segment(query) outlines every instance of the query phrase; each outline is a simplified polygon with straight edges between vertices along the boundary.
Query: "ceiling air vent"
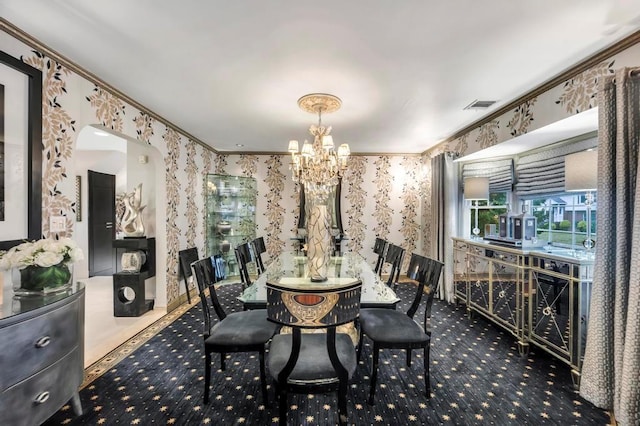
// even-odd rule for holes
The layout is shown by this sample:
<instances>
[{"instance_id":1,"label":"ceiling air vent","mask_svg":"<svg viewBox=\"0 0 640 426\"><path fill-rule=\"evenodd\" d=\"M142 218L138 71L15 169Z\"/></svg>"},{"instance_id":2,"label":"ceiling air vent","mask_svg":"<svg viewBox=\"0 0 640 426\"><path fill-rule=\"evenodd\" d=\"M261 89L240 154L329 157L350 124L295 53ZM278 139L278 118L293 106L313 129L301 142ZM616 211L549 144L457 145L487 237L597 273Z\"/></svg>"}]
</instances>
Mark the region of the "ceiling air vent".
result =
<instances>
[{"instance_id":1,"label":"ceiling air vent","mask_svg":"<svg viewBox=\"0 0 640 426\"><path fill-rule=\"evenodd\" d=\"M496 101L478 100L476 100L464 108L465 110L476 109L485 109L496 103Z\"/></svg>"}]
</instances>

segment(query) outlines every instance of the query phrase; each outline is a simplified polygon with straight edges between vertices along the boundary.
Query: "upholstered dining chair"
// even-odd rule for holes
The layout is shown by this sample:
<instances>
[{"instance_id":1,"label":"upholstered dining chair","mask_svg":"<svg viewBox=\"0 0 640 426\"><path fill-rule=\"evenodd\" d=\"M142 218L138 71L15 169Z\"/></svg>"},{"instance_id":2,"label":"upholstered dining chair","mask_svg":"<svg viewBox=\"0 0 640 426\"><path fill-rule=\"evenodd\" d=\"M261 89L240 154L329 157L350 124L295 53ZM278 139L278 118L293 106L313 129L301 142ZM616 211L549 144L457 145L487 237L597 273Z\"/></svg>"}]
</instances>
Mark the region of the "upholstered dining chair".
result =
<instances>
[{"instance_id":1,"label":"upholstered dining chair","mask_svg":"<svg viewBox=\"0 0 640 426\"><path fill-rule=\"evenodd\" d=\"M349 334L338 333L336 329L339 325L350 323L358 317L362 282L356 282L348 286L337 289L318 290L302 289L293 290L288 287L267 283L267 308L269 320L280 325L291 327L291 333L281 334L274 336L269 348L268 361L268 370L275 382L279 403L279 425L286 425L287 407L287 397L289 392L300 393L338 391L338 424L347 425L347 401L348 381L352 377L357 365L354 344ZM303 333L302 329L326 329L325 333Z\"/></svg>"},{"instance_id":2,"label":"upholstered dining chair","mask_svg":"<svg viewBox=\"0 0 640 426\"><path fill-rule=\"evenodd\" d=\"M406 313L396 310L380 308L369 308L360 310L360 338L358 346L358 360L360 359L364 336L368 337L373 343L373 359L370 382L369 403L373 406L378 372L379 351L383 349L405 349L407 353L406 363L407 367L411 367L411 353L413 349L424 349L424 374L427 399L430 398L431 387L429 370L430 356L431 328L430 323L432 303L443 265L441 262L415 254L411 255L407 276L416 282L416 294L410 307ZM413 318L424 298L425 308L423 323L419 325Z\"/></svg>"},{"instance_id":3,"label":"upholstered dining chair","mask_svg":"<svg viewBox=\"0 0 640 426\"><path fill-rule=\"evenodd\" d=\"M378 255L374 271L377 274L381 274L382 267L384 262L386 251L389 242L381 238L377 237L374 244L373 252Z\"/></svg>"},{"instance_id":4,"label":"upholstered dining chair","mask_svg":"<svg viewBox=\"0 0 640 426\"><path fill-rule=\"evenodd\" d=\"M261 254L266 252L266 248L265 243L263 237L258 237L251 242L258 272L261 275L266 269L262 259Z\"/></svg>"},{"instance_id":5,"label":"upholstered dining chair","mask_svg":"<svg viewBox=\"0 0 640 426\"><path fill-rule=\"evenodd\" d=\"M199 259L198 251L196 247L193 247L178 251L179 258L180 274L184 281L186 290L187 298L188 303L191 304L190 292L189 285L192 280L193 275L192 272L191 264Z\"/></svg>"},{"instance_id":6,"label":"upholstered dining chair","mask_svg":"<svg viewBox=\"0 0 640 426\"><path fill-rule=\"evenodd\" d=\"M244 311L226 314L218 299L215 287L216 279L215 271L210 258L195 261L192 265L199 291L204 317L205 377L204 404L208 403L210 386L212 354L216 353L220 354L221 370L225 370L225 358L227 353L250 352L259 352L260 376L263 400L266 405L268 400L265 367L265 346L278 329L278 325L267 320L267 312L263 309ZM217 322L214 318L214 311L218 318ZM205 295L208 288L209 298Z\"/></svg>"},{"instance_id":7,"label":"upholstered dining chair","mask_svg":"<svg viewBox=\"0 0 640 426\"><path fill-rule=\"evenodd\" d=\"M388 242L383 263L380 269L379 273L380 277L385 264L390 264L389 276L387 281L387 285L397 287L398 280L405 253L405 249L399 246L389 243Z\"/></svg>"}]
</instances>

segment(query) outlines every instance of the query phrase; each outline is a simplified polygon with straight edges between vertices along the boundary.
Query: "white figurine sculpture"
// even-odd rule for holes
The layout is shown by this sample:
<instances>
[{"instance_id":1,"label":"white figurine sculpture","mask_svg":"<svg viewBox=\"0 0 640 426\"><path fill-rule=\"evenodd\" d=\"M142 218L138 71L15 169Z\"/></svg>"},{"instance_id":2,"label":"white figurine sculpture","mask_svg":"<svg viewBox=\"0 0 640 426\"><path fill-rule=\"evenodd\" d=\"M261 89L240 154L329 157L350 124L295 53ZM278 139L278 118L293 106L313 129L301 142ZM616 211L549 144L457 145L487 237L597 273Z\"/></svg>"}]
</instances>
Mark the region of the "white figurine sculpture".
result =
<instances>
[{"instance_id":1,"label":"white figurine sculpture","mask_svg":"<svg viewBox=\"0 0 640 426\"><path fill-rule=\"evenodd\" d=\"M123 200L125 209L121 221L122 230L126 237L139 237L144 236L145 230L142 215L142 211L146 206L141 206L141 194L142 182L135 187L133 192L124 195Z\"/></svg>"}]
</instances>

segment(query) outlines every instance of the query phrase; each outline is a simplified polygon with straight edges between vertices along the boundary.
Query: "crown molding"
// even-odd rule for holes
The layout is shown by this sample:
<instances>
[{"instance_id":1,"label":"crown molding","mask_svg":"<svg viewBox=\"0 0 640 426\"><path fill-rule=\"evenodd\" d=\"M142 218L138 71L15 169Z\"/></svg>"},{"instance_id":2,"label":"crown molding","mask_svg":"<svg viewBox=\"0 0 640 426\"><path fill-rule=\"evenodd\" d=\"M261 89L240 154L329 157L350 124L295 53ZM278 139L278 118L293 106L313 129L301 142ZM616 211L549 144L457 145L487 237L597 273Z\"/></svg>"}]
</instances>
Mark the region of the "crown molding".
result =
<instances>
[{"instance_id":1,"label":"crown molding","mask_svg":"<svg viewBox=\"0 0 640 426\"><path fill-rule=\"evenodd\" d=\"M193 135L146 107L74 62L49 47L40 41L9 22L4 18L0 18L0 29L22 42L44 54L85 79L105 89L131 105L177 132L182 134L192 141L200 145L204 148L214 153L219 154L219 152Z\"/></svg>"}]
</instances>

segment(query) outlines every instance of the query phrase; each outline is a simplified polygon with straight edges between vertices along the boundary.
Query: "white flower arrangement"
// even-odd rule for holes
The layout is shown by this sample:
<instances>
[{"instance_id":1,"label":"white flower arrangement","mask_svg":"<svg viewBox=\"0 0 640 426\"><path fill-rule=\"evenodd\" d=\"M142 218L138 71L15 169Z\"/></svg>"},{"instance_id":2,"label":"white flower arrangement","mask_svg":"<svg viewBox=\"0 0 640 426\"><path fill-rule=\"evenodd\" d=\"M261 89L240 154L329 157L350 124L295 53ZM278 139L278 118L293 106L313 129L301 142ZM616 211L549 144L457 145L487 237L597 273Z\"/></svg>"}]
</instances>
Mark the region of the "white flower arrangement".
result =
<instances>
[{"instance_id":1,"label":"white flower arrangement","mask_svg":"<svg viewBox=\"0 0 640 426\"><path fill-rule=\"evenodd\" d=\"M64 238L59 240L49 239L43 239L36 241L26 242L11 248L5 252L0 252L0 270L7 270L15 268L22 269L32 266L37 266L45 268L61 264L73 263L84 259L83 252L74 241L68 238Z\"/></svg>"}]
</instances>

